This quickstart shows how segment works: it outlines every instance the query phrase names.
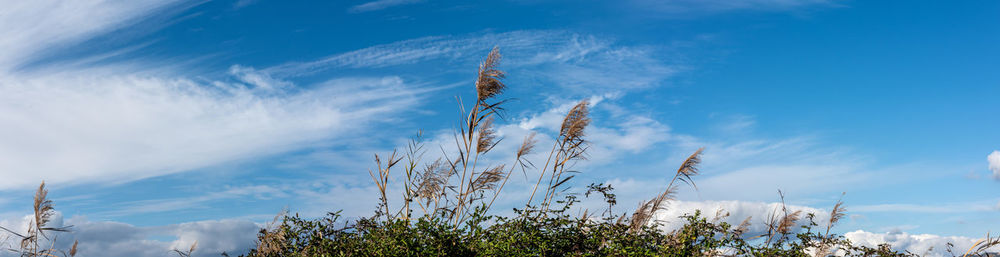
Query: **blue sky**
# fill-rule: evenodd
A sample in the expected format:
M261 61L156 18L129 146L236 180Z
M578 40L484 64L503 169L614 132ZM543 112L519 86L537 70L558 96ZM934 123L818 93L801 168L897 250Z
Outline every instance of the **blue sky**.
M4 2L0 15L0 143L0 226L18 227L29 210L33 187L46 180L63 223L75 225L84 255L115 247L103 256L165 256L167 250L198 240L204 257L221 251L240 252L250 245L257 228L284 208L311 217L342 209L347 216L367 215L375 208L373 189L367 173L374 153L388 153L422 129L429 145L447 144L458 114L455 96L471 98L476 65L494 45L500 47L512 101L498 131L506 138L497 151L511 150L531 131L539 132L542 146L570 106L581 99L591 99L595 124L587 131L592 145L589 160L575 166L583 172L575 183L607 182L616 187L621 197L616 211L625 212L663 189L671 170L698 147L707 147L697 191L686 189L666 217L695 209L726 208L738 223L746 216L762 217L781 189L795 207L825 213L843 193L850 217L836 228L854 241L895 243L898 248L918 251L947 242L963 245L997 228L1000 199L1000 139L997 97L1000 93L1000 26L995 19L1000 3L984 1L836 1L832 0L504 1L487 2L412 0L297 2L259 0L221 1L58 1ZM519 178L502 204L516 206L529 183Z

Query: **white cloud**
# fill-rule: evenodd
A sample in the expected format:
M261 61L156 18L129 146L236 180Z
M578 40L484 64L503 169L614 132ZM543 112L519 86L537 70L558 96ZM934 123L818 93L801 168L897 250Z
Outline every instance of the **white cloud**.
M376 1L369 2L351 7L348 11L351 12L357 13L375 11L398 6L419 3L424 1L422 0L378 0Z
M122 257L145 256L170 256L172 249L186 250L197 240L198 246L193 255L198 257L219 256L223 251L233 256L246 253L254 244L260 225L250 221L237 219L211 220L183 223L164 226L140 227L125 223L105 221L91 221L83 217L73 217L65 220L57 211L52 220L51 226L72 226L72 232L59 234L55 245L56 249L69 249L74 240L79 240L78 256L86 257L91 256ZM10 220L0 220L0 226L11 228L20 233L24 233L32 217L28 215L22 219ZM17 238L12 238L2 243L6 246L15 245ZM0 256L12 256L5 249Z
M735 225L740 224L746 217L751 217L751 225L747 233L748 237L766 233L765 219L782 208L780 203L749 202L739 201L672 201L667 203L666 210L656 213L657 220L664 222L661 228L668 231L680 228L684 223L680 216L694 213L695 210L701 210L702 216L710 219L714 218L716 213L730 214L719 221ZM952 243L956 252L963 253L979 239L966 237L952 236L943 236L931 234L913 234L897 231L882 233L877 233L860 230L844 233L844 237L855 244L871 247L876 247L881 244L887 244L897 251L907 251L925 256L951 256L946 250L947 243ZM790 212L801 210L803 215L810 213L816 214L815 219L819 227L825 228L829 217L829 210L793 205L786 205ZM809 224L807 220L802 219L797 224L801 225ZM860 207L851 207L852 212Z
M30 71L18 70L18 66L45 56L48 50L81 42L87 39L134 23L160 9L172 5L171 1L154 1L130 2L85 0L68 3L49 1L6 1L0 13L0 34L7 35L0 45L0 97L0 170L5 171L0 189L22 188L36 184L43 179L62 184L89 182L121 182L201 168L305 147L330 140L384 119L417 103L416 94L428 89L415 90L397 77L368 77L335 79L312 87L299 87L248 67L234 66L229 71L240 83L208 80L152 71L132 63L116 63L98 67L39 67Z
M631 3L639 7L644 8L643 11L653 11L661 13L672 14L668 17L687 16L701 14L711 14L743 10L754 11L786 11L799 9L814 6L839 6L836 0L671 0L661 1L639 0L632 0Z
M258 2L258 0L237 0L233 5L233 7L234 9L238 9L246 7L254 4Z
M701 210L701 215L711 220L718 214L729 214L720 220L735 226L741 224L743 220L750 217L750 225L745 235L754 236L766 233L767 229L767 223L770 216L779 217L783 216L781 203L750 202L744 201L667 201L664 210L654 213L655 221L662 222L661 228L668 232L681 228L685 222L681 217L685 215L691 215L697 210ZM815 214L815 222L824 228L829 218L829 211L804 206L790 205L785 206L789 212L801 211L797 225L806 225L810 222L804 217L809 213ZM796 231L800 226L795 226Z
M674 65L658 54L658 48L643 46L627 46L617 45L611 40L561 31L512 31L503 33L493 33L451 36L426 37L373 46L355 51L330 56L317 61L290 63L261 70L277 77L291 77L307 75L338 68L378 68L441 60L461 63L456 67L475 67L477 61L493 46L499 46L504 56L503 69L529 81L537 79L550 84L573 90L566 93L589 94L601 94L626 90L659 86L683 69L680 65Z
M954 256L947 252L946 244L950 243L954 244L953 251L957 253L962 254L979 239L975 238L952 236L944 236L929 234L911 234L899 231L883 233L876 233L859 230L845 233L844 236L853 243L871 247L875 247L881 244L889 244L893 250L900 251L907 251L924 256L932 257L945 256Z
M899 212L922 213L960 213L974 211L991 211L995 208L991 203L983 201L979 201L977 202L969 202L959 203L955 202L942 204L929 204L925 205L913 204L886 204L864 205L852 207L852 210L858 212Z
M6 139L0 145L0 170L10 171L0 183L0 188L26 187L44 179L56 183L103 182L119 182L189 170L296 149L342 136L416 104L416 91L397 77L337 79L308 90L280 90L272 86L266 91L259 86L218 82L202 83L182 78L131 75L103 74L99 71L81 71L29 77L12 74L0 78L0 132Z
M993 151L987 158L987 160L989 164L989 168L992 172L995 179L1000 179L1000 151Z
M94 213L98 215L115 216L121 216L151 213L160 213L201 207L212 204L214 202L250 197L255 200L266 200L274 198L283 198L288 197L291 190L283 187L266 185L249 185L251 186L233 187L229 187L222 191L206 193L200 196L190 197L159 199L151 199L112 204L114 211Z
M174 0L146 1L120 1L98 0L62 1L56 0L14 1L0 1L0 23L0 33L5 37L0 42L0 64L0 70L10 69L40 55L45 55L44 51L84 40L96 34L107 32L125 26L153 13L162 8L178 2Z
M289 82L273 78L268 74L256 71L254 68L237 65L233 65L229 70L230 74L237 77L242 82L254 85L263 90L270 91L286 89L294 85L290 82Z

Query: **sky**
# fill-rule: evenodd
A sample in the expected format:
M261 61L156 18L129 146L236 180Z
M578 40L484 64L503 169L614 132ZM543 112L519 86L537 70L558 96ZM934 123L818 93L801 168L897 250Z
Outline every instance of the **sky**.
M614 211L622 214L662 191L678 165L697 148L706 147L700 174L658 217L666 222L698 208L709 214L722 207L735 224L752 215L757 229L783 193L786 204L822 216L842 197L849 214L834 230L861 244L889 243L898 249L941 256L945 242L965 247L1000 225L1000 103L1000 47L999 1L708 0L540 1L509 0L488 2L417 0L337 1L232 1L0 0L0 109L0 227L24 228L35 188L44 180L58 211L54 223L73 226L73 232L58 241L61 246L80 239L80 256L165 256L198 241L197 257L246 252L253 244L257 230L284 208L308 218L339 210L347 217L369 216L375 208L376 189L367 172L374 167L373 154L388 154L421 131L431 159L450 145L459 113L459 99L473 99L477 65L495 45L500 49L509 102L496 130L503 139L487 162L509 161L523 137L537 131L540 146L550 145L566 112L579 100L589 99L593 122L586 131L590 146L587 160L575 164L574 184L611 183L620 197ZM500 215L523 203L531 184L532 169L522 176L515 174L496 211ZM544 160L543 152L529 157Z

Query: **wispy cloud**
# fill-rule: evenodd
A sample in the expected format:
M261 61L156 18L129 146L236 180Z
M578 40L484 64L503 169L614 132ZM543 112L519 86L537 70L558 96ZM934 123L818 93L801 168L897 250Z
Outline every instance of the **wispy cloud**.
M44 179L55 183L103 182L120 182L183 171L295 149L349 134L417 103L419 91L396 77L372 78L355 78L333 82L308 90L281 90L268 83L258 85L215 81L203 83L183 78L104 74L97 72L81 72L60 75L35 77L7 76L0 80L0 132L11 139L0 145L0 155L6 156L0 163L0 169L30 171L10 174L0 184L0 188L25 187Z
M992 171L994 179L1000 179L1000 151L994 151L989 155L987 157L988 165L989 169Z
M67 2L55 0L42 0L38 1L5 1L3 9L0 13L0 31L4 36L4 40L0 40L0 49L4 49L0 54L0 70L10 69L45 54L42 50L49 50L53 48L82 41L95 35L128 25L155 13L155 11L179 2L181 0L135 1L118 2L114 1L88 0Z
M348 9L349 12L356 13L375 11L398 6L413 4L422 2L425 0L378 0L354 6Z
M233 4L233 7L234 9L238 9L252 5L258 2L260 0L238 0Z
M995 206L990 202L981 201L977 202L957 203L926 204L924 205L918 204L886 204L864 205L860 205L852 207L852 211L859 212L894 212L917 213L960 213L978 211L996 211Z
M459 36L437 36L420 38L379 45L326 57L316 61L289 63L261 70L277 77L292 77L307 76L331 70L346 69L381 68L422 63L443 63L456 67L473 67L485 52L494 46L499 46L504 54L504 69L527 80L534 80L572 90L567 92L588 95L661 86L669 79L687 68L684 64L665 55L660 47L616 44L613 39L602 38L563 31L512 31L501 33L481 33Z
M631 3L647 11L669 14L673 17L681 17L694 16L702 14L710 14L743 10L748 11L787 11L816 6L840 6L837 0L670 0L662 1L640 0L632 0Z
M164 72L140 63L120 62L106 64L56 65L36 67L29 71L21 70L17 66L44 56L41 49L74 44L135 22L156 10L171 5L172 1L114 4L103 1L80 1L67 4L32 1L9 3L0 16L0 34L11 35L0 42L0 47L7 49L0 54L0 134L9 139L0 143L0 170L19 171L7 174L0 184L0 189L25 188L43 180L65 184L94 182L117 183L185 171L299 149L326 142L389 119L419 103L420 97L430 89L403 80L397 76L341 77L313 85L303 86L279 79L251 67L233 65L227 74L208 79L186 75L182 72Z
M233 187L222 191L207 193L199 196L163 199L152 199L121 203L112 205L112 211L97 214L111 217L142 214L149 213L160 213L181 210L187 210L204 207L213 202L249 197L255 200L264 200L275 198L288 197L288 189L275 187L270 185L254 185L252 186Z

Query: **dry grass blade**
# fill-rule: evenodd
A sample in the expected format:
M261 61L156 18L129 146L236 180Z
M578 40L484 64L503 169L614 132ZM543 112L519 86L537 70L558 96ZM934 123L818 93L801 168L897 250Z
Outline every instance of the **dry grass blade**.
M526 169L529 167L534 165L529 161L522 158L531 153L537 141L533 138L537 135L533 132L525 137L522 142L515 155L515 163L521 167L522 172L527 179ZM512 166L504 176L503 180L500 184L499 188L495 191L493 196L487 205L486 209L489 210L503 189L516 166Z
M476 90L479 103L484 103L486 100L501 94L506 87L501 80L505 77L505 73L497 68L501 58L498 47L494 47L481 64L478 71L478 77L476 83Z
M985 252L989 249L1000 245L1000 237L991 237L989 233L987 233L986 237L975 242L967 251L967 252L961 256L995 256Z
M574 175L572 175L565 178L563 178L556 183L552 186L551 187L552 190L558 189L559 187L570 180L576 176Z
M389 156L384 169L382 160L378 154L374 155L378 175L370 169L368 171L371 177L376 184L380 194L380 199L381 203L378 209L384 209L384 213L380 213L386 216L386 218L390 218L391 214L389 208L387 194L386 194L389 181L390 171L392 167L393 167L401 161L403 157L397 156L397 152L395 149Z

